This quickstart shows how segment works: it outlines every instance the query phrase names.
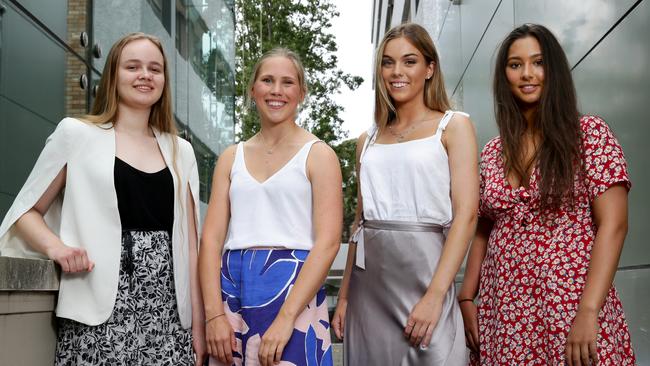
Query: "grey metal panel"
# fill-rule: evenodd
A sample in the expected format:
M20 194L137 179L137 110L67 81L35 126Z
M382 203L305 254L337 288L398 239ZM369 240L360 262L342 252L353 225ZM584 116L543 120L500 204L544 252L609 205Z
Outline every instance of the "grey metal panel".
M131 32L140 31L140 19L139 15L145 2L138 1L120 0L113 0L111 1L94 1L92 9L93 22L92 27L93 42L99 44L102 50L102 56L99 58L93 58L92 61L95 68L101 72L103 70L106 58L113 43L122 36ZM112 9L121 9L119 13ZM122 16L125 14L129 14L129 16Z
M4 218L9 208L13 202L15 198L15 195L11 195L3 192L0 192L0 217ZM4 170L0 170L0 173L1 171L4 175Z
M34 111L54 123L58 122L64 115L65 101L64 103L65 87L66 52L9 5L2 19L2 45L0 78L0 95L11 100L27 109ZM13 123L20 123L22 120L13 120Z
M148 2L144 1L118 0L110 1L93 1L93 33L94 41L98 43L102 49L102 57L98 59L93 58L93 66L102 72L108 54L113 43L126 34L134 32L142 32L154 35L159 38L168 57L172 56L172 51L175 47L175 43ZM172 68L168 71L173 75L174 68ZM121 9L118 13L113 9ZM128 17L123 15L128 13Z
M451 96L455 86L458 84L465 64L461 50L461 7L457 5L452 5L447 12L444 25L441 30L440 35L436 43L439 48L439 54L446 87L448 95Z
M68 0L49 0L45 1L41 0L21 0L17 2L29 12L41 21L47 27L63 40L67 40L67 24L68 4Z
M46 139L54 129L56 125L47 121L25 109L10 102L0 97L0 124L3 124L3 133L0 137L0 160L6 161L2 166L0 185L0 192L16 195L24 183L43 147Z
M434 41L439 38L439 34L448 10L452 3L448 0L420 0L419 8L413 21L425 27L429 32Z
M404 8L404 0L394 0L393 5L392 18L390 22L391 26L391 28L401 24Z
M632 343L637 359L637 365L642 366L650 366L650 334L648 331L650 328L650 288L648 285L650 282L650 268L639 268L641 269L619 270L616 275L615 283L624 308L627 322L630 330Z
M498 7L512 7L512 0L463 0L460 5L461 17L461 26L460 33L462 37L459 47L461 50L463 63L462 68L464 69L470 60L470 58L478 46L482 36L489 24L490 20ZM457 83L449 86L454 90Z
M463 86L464 84L462 79L458 85L457 83L456 91L453 95L450 93L448 94L450 101L452 105L452 109L460 111L464 111L465 110L464 101L464 91ZM470 118L472 117L471 115Z
M648 160L650 135L650 126L648 122L648 102L650 98L650 73L650 45L645 37L650 31L650 2L644 1L617 26L574 71L574 77L583 113L597 114L603 117L613 129L624 149L633 186L629 196L629 230L624 250L621 259L621 265L650 264L650 244L647 231L650 214L650 194L647 189L650 185L650 161Z
M381 2L381 8L377 10L379 10L379 20L377 32L377 43L378 45L385 33L385 28L387 20L386 20L388 12L387 13L388 7L388 0L384 0L382 1Z
M606 32L631 6L636 0L583 0L579 1L553 0L540 1L536 0L515 0L515 24L530 23L539 23L551 29L558 38L564 49L571 65L575 64Z
M495 54L497 46L512 28L513 11L511 6L504 5L504 1L495 14L463 78L463 105L465 112L469 113L476 127L480 150L488 140L498 134L493 111L493 98L491 88Z

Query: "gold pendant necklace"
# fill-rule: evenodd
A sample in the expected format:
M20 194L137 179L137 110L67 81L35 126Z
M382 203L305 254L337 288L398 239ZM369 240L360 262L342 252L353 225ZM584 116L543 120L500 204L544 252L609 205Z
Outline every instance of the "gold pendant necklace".
M427 121L434 119L432 118L426 118L421 120L414 122L408 127L404 130L400 132L397 132L393 130L393 126L391 124L387 124L388 130L395 138L399 143L406 141L406 138L419 126L424 122Z
M287 135L291 133L287 133L280 138L274 145L270 146L269 145L266 140L261 131L260 130L257 134L261 139L262 144L263 144L266 155L271 155L273 154L275 149L277 148Z

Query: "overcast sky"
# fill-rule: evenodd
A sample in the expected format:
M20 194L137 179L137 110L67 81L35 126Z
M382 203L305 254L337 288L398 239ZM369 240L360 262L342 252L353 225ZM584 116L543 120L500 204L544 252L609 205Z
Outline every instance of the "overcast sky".
M343 72L363 77L364 82L356 91L350 91L344 84L342 88L342 93L334 97L345 109L341 116L343 120L343 128L348 131L348 138L356 138L371 125L374 106L374 92L371 85L372 77L374 50L371 41L372 0L332 0L338 9L340 16L332 21L332 33L336 36L338 47L338 53L339 67Z

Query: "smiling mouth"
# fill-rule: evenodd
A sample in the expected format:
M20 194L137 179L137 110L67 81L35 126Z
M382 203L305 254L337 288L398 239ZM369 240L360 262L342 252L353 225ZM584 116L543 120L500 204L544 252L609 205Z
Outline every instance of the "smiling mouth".
M272 108L280 108L287 104L285 103L287 102L279 101L266 101L267 105Z
M154 90L153 89L153 88L148 86L142 85L137 85L139 86L135 86L135 87L137 90L146 92Z
M408 85L408 83L406 82L391 82L390 84L393 88L400 89Z
M524 85L519 87L521 91L525 94L529 94L532 93L536 91L538 87L538 85Z

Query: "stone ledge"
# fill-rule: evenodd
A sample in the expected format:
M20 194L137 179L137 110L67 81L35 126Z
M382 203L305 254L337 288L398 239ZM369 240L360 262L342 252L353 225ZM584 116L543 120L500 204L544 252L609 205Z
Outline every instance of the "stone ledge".
M0 291L58 291L59 287L59 270L53 261L49 260L6 257L0 257Z

